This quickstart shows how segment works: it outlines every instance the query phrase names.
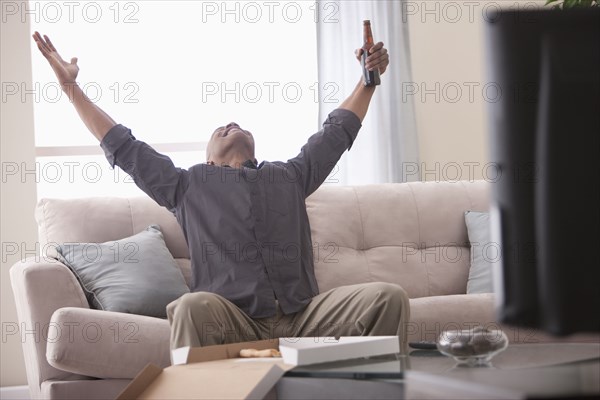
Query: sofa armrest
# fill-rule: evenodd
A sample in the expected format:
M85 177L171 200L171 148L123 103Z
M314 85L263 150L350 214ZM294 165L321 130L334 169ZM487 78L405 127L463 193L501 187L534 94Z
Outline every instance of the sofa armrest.
M68 380L81 378L70 373L56 369L49 365L46 360L46 348L51 317L55 310L65 307L72 307L89 308L88 302L78 281L69 268L57 261L36 256L18 262L11 267L10 276L19 322L19 327L25 360L28 383L33 397L39 397L41 382L49 379Z
M150 362L162 368L170 365L170 326L166 319L116 312L68 307L57 310L53 315L51 321L53 336L48 341L46 357L50 365L65 371L98 378L119 379L132 379Z

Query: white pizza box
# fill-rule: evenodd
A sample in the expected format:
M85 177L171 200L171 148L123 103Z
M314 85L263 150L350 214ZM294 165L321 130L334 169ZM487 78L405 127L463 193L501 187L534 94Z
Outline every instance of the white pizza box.
M293 338L289 337L255 342L240 343L233 345L224 345L199 348L183 347L172 351L172 365L179 365L189 363L200 357L205 360L209 357L210 359L229 358L238 357L240 349L247 348L265 349L270 348L279 350L284 364L297 366L334 361L396 353L400 352L399 336L347 336L338 338L332 337L313 337Z
M284 363L297 366L356 358L395 353L400 353L400 346L398 336L349 336L340 338L328 337L286 338L279 338L279 347Z

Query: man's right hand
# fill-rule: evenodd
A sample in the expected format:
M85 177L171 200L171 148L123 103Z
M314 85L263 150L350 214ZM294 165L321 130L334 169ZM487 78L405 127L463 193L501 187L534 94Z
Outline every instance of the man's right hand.
M44 38L36 31L33 37L40 51L48 61L53 69L62 88L69 98L71 102L75 107L80 117L86 126L100 142L110 129L116 125L115 121L88 98L76 82L79 69L77 65L77 58L72 58L70 63L63 60L48 37L44 34Z
M44 39L37 30L32 37L34 39L40 51L50 64L56 75L60 85L65 92L69 86L76 84L76 80L79 70L76 57L72 58L70 63L63 60L61 56L58 53L48 36L44 35Z

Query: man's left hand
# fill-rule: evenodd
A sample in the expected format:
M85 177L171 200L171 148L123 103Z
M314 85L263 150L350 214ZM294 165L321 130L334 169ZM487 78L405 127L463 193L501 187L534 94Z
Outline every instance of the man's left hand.
M378 42L369 49L369 54L366 60L366 68L369 70L379 69L380 74L383 74L386 70L389 64L389 55L387 50L384 46L383 42ZM360 63L364 49L361 48L355 51L356 56Z

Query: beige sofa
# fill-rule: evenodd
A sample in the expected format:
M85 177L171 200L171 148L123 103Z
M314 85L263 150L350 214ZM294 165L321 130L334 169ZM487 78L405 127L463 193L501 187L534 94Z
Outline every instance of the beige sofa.
M468 210L486 211L489 201L488 184L480 182L390 184L353 187L322 187L306 201L311 224L317 277L321 292L342 285L375 281L393 282L403 286L411 298L411 320L408 328L411 341L436 338L442 329L468 328L474 325L495 326L492 294L465 295L470 258L464 214ZM169 362L169 326L167 321L155 318L90 309L80 285L67 267L47 257L42 255L16 263L10 272L20 323L29 385L33 398L112 398L149 362L165 367ZM147 198L89 198L76 200L41 200L36 210L42 254L54 243L75 242L101 242L128 237L154 223L161 226L169 249L178 262L186 278L190 277L190 263L185 239L173 215ZM506 329L511 341L539 341L548 339L538 333L525 330Z

